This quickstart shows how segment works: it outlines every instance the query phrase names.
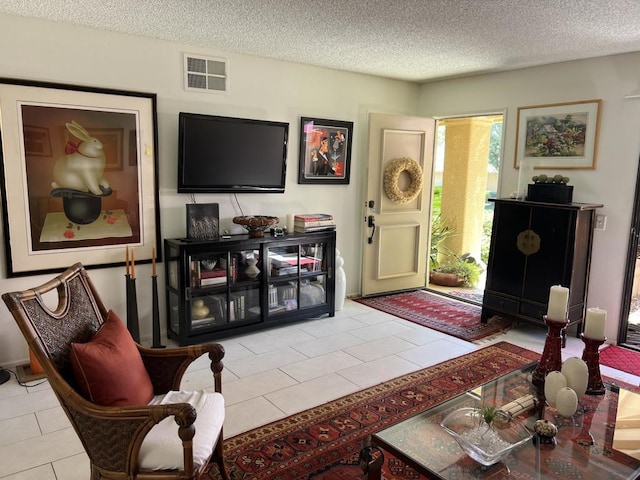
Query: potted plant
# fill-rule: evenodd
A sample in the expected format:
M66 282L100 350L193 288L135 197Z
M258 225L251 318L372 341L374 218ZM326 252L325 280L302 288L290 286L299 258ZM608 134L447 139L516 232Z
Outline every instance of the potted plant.
M431 226L430 251L429 256L429 267L432 269L438 267L439 263L438 257L441 252L451 256L451 253L443 243L448 238L456 235L456 233L447 221L441 217L441 213L432 217Z
M430 283L443 286L450 286L455 287L459 286L467 288L473 288L478 282L482 267L476 263L473 257L460 258L456 255L451 255L448 261L438 266L430 271L429 279Z

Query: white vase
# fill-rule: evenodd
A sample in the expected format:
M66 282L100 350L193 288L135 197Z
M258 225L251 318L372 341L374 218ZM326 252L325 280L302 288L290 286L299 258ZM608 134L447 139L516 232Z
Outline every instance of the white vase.
M257 259L253 258L248 258L247 261L248 266L245 270L245 274L249 277L253 278L257 276L260 272L260 271L256 265L257 263Z
M585 393L588 385L588 379L589 375L588 371L588 367L585 361L577 357L568 358L563 364L561 370L567 380L567 386L573 390L574 390L577 396L579 401Z
M336 249L336 256L335 260L336 268L335 293L335 310L338 311L343 309L344 303L346 295L346 275L344 269L343 270L344 260L340 254L340 250Z
M565 376L559 371L552 371L547 374L545 379L544 388L544 392L545 398L548 404L555 407L556 405L556 400L559 390L567 386L567 381Z
M572 389L568 387L564 387L559 390L556 399L556 408L559 414L566 417L572 416L576 412L578 403L577 395Z

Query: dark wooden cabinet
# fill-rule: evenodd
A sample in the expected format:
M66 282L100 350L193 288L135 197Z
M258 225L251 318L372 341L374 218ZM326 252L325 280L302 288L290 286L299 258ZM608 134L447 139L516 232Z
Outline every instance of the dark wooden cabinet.
M578 325L577 334L585 312L593 234L596 209L603 206L595 204L556 204L496 198L490 250L482 312L482 322L486 322L492 315L496 314L544 326L543 316L547 311L550 286L561 285L570 288L568 315L571 325Z
M305 234L292 234L274 237L267 234L261 238L251 238L246 234L216 241L199 241L184 239L166 239L164 243L167 292L168 336L183 345L205 342L226 336L293 321L325 315L333 316L335 312L335 230Z

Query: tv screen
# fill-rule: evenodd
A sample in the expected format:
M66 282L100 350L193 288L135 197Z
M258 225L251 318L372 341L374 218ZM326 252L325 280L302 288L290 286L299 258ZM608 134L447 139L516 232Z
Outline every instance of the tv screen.
M287 146L289 124L287 123L186 113L181 112L179 118L178 193L283 193L285 189Z

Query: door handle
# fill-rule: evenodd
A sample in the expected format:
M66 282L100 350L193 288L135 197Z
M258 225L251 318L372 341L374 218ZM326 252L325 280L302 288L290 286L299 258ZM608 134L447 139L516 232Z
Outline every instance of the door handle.
M371 232L370 236L368 238L368 244L372 244L373 243L373 239L376 229L375 221L375 217L373 215L369 215L367 218L367 226L372 229Z

